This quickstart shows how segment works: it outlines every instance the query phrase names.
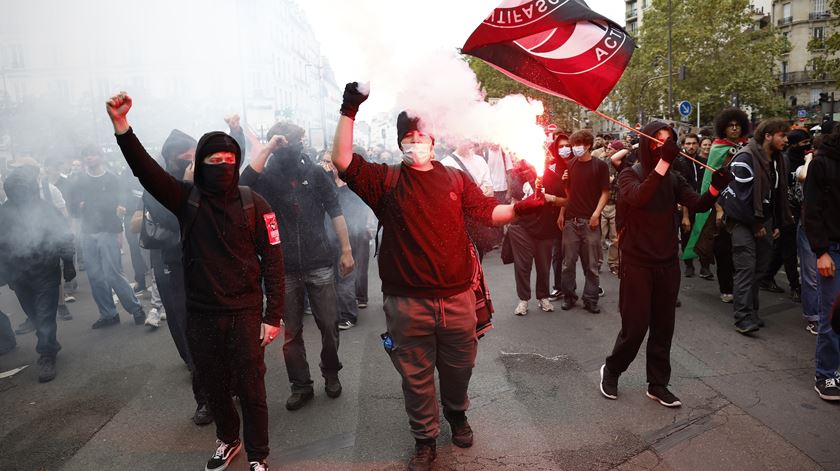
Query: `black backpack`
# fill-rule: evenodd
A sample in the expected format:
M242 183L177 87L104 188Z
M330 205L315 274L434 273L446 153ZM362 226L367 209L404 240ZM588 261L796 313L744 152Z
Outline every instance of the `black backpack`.
M142 248L152 250L163 250L175 247L181 242L181 236L180 231L167 226L162 219L160 210L167 210L159 204L153 206L144 200L141 226L139 236L139 244Z

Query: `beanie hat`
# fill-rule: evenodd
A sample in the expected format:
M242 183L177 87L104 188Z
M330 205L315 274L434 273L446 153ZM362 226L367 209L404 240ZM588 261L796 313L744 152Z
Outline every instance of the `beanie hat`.
M175 159L180 155L187 151L196 147L197 143L195 139L183 132L177 129L173 129L161 148L161 155L166 163Z
M792 129L787 135L788 141L790 145L794 145L798 144L803 141L810 139L809 133L803 129Z
M215 131L203 135L197 146L196 153L196 161L200 162L206 157L218 152L230 152L235 154L237 163L241 162L241 152L240 147L234 138L223 132Z
M406 111L402 111L398 116L397 121L397 139L399 148L402 149L401 142L407 134L413 131L420 131L420 117L410 117ZM430 135L432 141L432 145L434 145L434 137Z
M619 140L613 140L609 145L612 149L616 151L620 151L625 149L625 146L623 142Z

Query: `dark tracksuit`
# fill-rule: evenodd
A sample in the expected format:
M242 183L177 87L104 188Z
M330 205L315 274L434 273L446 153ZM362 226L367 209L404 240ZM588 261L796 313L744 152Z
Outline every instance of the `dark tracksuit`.
M41 356L55 356L61 348L57 338L56 316L59 298L59 289L62 273L60 262L72 267L74 255L73 236L67 220L51 204L41 200L36 176L27 169L18 169L11 173L4 184L8 200L0 209L0 251L3 265L0 269L17 297L24 312L35 327L37 339L36 350Z
M438 162L432 161L433 169L424 172L402 165L395 187L389 190L385 188L387 165L369 163L359 155L353 155L352 161L341 177L372 209L384 226L378 259L388 331L395 346L389 353L393 364L402 377L402 387L412 435L419 440L435 439L439 433L439 411L433 372L438 371L441 401L446 414L467 411L469 404L467 391L477 351L475 295L471 287L474 260L470 252L464 218L468 217L490 226L493 210L499 203L494 197L486 197L467 175L456 169L448 169ZM451 176L459 173L464 187L453 188Z
M660 158L660 152L649 150L649 139L642 136L639 147L639 163L643 177L639 176L635 168L625 168L619 175L619 203L624 211L620 244L621 253L619 307L622 323L612 354L605 361L609 374L621 375L635 358L647 332L650 331L647 347L647 382L653 386L667 386L670 379L670 350L675 322L675 310L680 281L677 234L673 226L673 210L678 203L697 213L712 208L716 198L707 192L701 198L679 174L670 170L663 176L653 171ZM643 134L652 135L667 125L660 122L652 122L643 129Z
M216 424L217 438L230 444L239 438L239 417L232 400L231 382L236 381L244 422L244 445L250 461L264 460L269 453L268 436L268 415L265 394L264 376L265 372L264 351L260 344L261 323L279 326L282 318L284 293L283 260L279 237L271 237L276 228L269 228L272 211L265 199L253 193L255 229L248 228L238 187L238 172L223 193L210 193L205 188L204 174L208 166L197 160L195 183L179 181L164 170L149 156L132 131L117 136L117 141L132 171L149 193L177 217L182 227L192 223L191 231L182 240L187 317L187 337L191 354ZM200 203L196 209L188 201L194 186L201 193ZM223 133L208 133L199 141L195 155L202 155L202 147L210 137L219 137ZM263 316L263 283L267 302Z

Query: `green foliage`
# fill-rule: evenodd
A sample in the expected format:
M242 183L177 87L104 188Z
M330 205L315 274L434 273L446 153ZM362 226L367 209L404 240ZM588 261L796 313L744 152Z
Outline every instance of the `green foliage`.
M828 29L825 33L823 41L812 37L808 44L808 50L814 55L809 64L816 75L824 75L828 77L834 78L836 84L840 87L840 57L837 56L840 51L840 0L829 0L828 5L832 14Z
M555 123L561 129L571 130L581 128L580 124L575 121L574 117L578 116L581 109L578 105L565 100L531 88L512 79L475 57L467 56L466 59L469 65L476 75L487 98L501 98L513 94L521 94L529 98L542 101L547 114L539 121L543 124Z
M708 124L720 110L730 105L732 95L737 94L740 106L750 106L757 117L768 117L785 113L785 102L778 92L778 79L775 71L777 62L789 45L772 27L757 28L748 9L749 0L672 0L673 107L682 99L701 104L701 123ZM643 109L646 121L652 116L667 116L668 90L667 38L668 34L668 0L653 0L652 6L646 10L637 41L638 48L613 95L613 99L621 108L621 114L635 122ZM687 79L680 81L676 75L681 65L687 66ZM677 118L678 112L673 109L673 115Z

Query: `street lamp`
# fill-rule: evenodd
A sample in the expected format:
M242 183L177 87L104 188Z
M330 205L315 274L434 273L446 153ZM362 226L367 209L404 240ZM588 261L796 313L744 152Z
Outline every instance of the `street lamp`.
M668 118L673 121L673 85L672 54L672 0L668 0L668 39L667 43L668 55Z

